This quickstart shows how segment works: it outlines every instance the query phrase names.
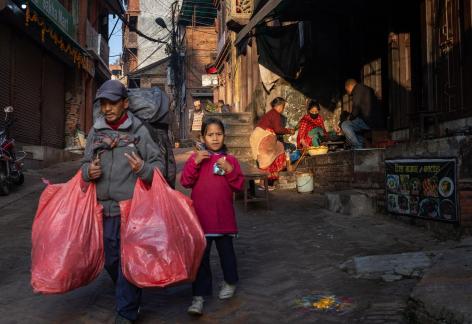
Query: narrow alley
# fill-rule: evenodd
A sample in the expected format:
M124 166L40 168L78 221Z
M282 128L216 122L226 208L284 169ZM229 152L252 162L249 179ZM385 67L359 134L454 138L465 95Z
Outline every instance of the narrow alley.
M162 290L145 289L139 323L185 323L197 321L204 323L291 323L296 322L319 323L402 323L406 321L403 315L411 291L417 282L416 278L390 282L378 280L355 279L340 269L340 265L352 257L439 249L451 243L437 241L431 233L384 216L350 216L333 213L318 206L314 195L280 191L271 194L272 210L266 211L263 206L254 205L245 213L240 200L236 204L240 234L235 244L240 274L240 283L235 298L229 301L219 301L216 297L208 301L204 315L197 320L188 316L186 310L191 300L191 288L189 284ZM29 175L31 183L8 197L0 197L0 247L3 252L0 256L0 311L2 323L112 323L114 319L114 289L111 281L105 272L90 285L64 295L50 296L34 295L30 286L30 243L31 226L42 185L40 181L41 176L53 182L61 182L73 175L78 166L78 162L70 162L60 165L61 173L57 173L58 167L42 170ZM333 311L318 311L312 307L306 307L306 301L315 296L333 296L342 301L342 307ZM212 258L216 282L222 281L217 258ZM188 155L183 149L176 156L180 168ZM11 200L4 205L5 199Z

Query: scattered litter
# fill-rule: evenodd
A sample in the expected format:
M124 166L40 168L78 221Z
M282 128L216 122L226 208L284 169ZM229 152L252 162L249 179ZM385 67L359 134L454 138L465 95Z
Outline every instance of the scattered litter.
M334 295L324 294L314 294L312 295L306 296L296 300L295 304L295 308L304 310L309 311L321 312L326 313L333 313L342 314L350 312L354 309L354 304L351 298L347 297L339 297Z

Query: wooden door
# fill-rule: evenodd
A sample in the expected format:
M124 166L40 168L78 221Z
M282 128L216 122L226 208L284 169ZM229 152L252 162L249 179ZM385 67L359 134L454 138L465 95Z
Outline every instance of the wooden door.
M410 33L390 33L389 38L388 58L389 62L389 97L389 113L391 128L396 129L405 128L409 126L409 116L413 111L412 79L411 64L411 40Z
M436 38L435 43L436 47L435 52L436 56L434 73L436 110L446 112L453 112L462 110L463 104L463 93L462 78L461 57L460 8L459 0L436 0L435 4L435 32Z

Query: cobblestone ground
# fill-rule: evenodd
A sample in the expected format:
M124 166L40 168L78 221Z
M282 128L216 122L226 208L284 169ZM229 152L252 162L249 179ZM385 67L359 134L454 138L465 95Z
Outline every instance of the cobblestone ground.
M425 231L382 216L372 217L357 217L335 214L319 208L315 203L312 194L299 194L292 192L276 192L272 194L273 209L267 212L263 206L254 205L248 213L244 213L241 203L237 202L240 230L240 237L235 242L241 280L235 297L228 301L219 301L216 297L206 302L205 315L198 319L191 318L185 313L191 298L190 284L161 290L155 289L145 289L140 323L186 323L191 322L214 323L287 323L291 322L330 323L404 323L402 315L409 293L416 283L413 279L391 283L353 279L339 269L339 264L354 256L378 254L385 254L436 248L442 244ZM94 283L65 295L41 296L33 294L29 285L30 247L30 232L41 185L21 199L12 199L5 205L6 198L0 198L0 266L0 323L112 323L114 318L114 290L111 281L104 272ZM339 312L319 312L301 307L299 300L305 296L320 295L334 295L345 300L350 306ZM34 180L44 174L55 181L63 181L74 173L77 163L62 164L61 173L55 168L34 174ZM215 253L213 264L216 294L222 276ZM186 159L186 155L181 154L177 157L180 163Z

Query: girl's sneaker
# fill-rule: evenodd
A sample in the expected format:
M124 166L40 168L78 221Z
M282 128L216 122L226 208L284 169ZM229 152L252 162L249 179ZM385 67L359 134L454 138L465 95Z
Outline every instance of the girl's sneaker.
M236 285L231 285L225 282L223 282L223 285L219 293L219 299L228 299L232 297L233 297L236 289Z
M194 296L192 302L191 306L188 309L188 314L192 315L201 316L203 313L203 308L204 298L201 296Z

